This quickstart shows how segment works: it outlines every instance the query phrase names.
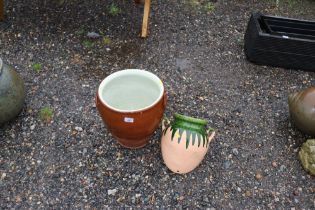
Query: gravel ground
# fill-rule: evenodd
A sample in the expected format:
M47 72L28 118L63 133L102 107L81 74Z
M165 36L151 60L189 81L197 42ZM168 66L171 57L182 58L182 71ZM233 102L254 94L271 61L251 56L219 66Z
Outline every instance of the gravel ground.
M278 7L275 0L219 0L213 3L215 8L206 7L208 1L192 0L153 1L150 23L150 35L146 40L138 38L141 23L142 7L136 6L132 1L94 0L50 1L12 0L7 2L7 30L1 24L0 43L0 57L7 63L13 65L25 80L27 95L25 107L17 119L0 129L0 202L3 209L19 208L42 209L71 209L115 207L138 207L233 209L315 209L315 179L303 170L297 158L299 147L308 138L290 124L287 101L287 94L315 84L315 73L254 65L246 61L243 51L243 37L251 11L261 11L268 14L307 19L315 19L315 2L306 0L280 0ZM160 150L160 130L156 131L148 146L138 150L127 150L118 145L101 121L94 104L94 99L97 88L102 79L111 73L126 68L141 68L155 73L162 79L167 89L169 98L166 114L170 116L176 112L209 120L210 125L218 129L218 133L201 165L188 175L172 174L163 163ZM43 107L50 107L53 111L52 121L45 122L38 116ZM109 11L113 2L120 8L120 13L115 15ZM103 37L95 39L87 38L87 32L96 32ZM41 68L34 70L33 64L40 64Z

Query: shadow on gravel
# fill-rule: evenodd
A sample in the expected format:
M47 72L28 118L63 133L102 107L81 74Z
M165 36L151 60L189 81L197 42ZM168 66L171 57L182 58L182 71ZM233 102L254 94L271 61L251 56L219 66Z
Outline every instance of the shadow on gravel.
M284 145L285 143L288 147L292 147L291 146L295 149L300 148L300 147L305 141L306 138L307 140L307 135L305 135L300 131L296 128L292 122L289 117L284 120L279 122L277 127L276 129L280 134L284 134L281 136L283 136L285 140Z

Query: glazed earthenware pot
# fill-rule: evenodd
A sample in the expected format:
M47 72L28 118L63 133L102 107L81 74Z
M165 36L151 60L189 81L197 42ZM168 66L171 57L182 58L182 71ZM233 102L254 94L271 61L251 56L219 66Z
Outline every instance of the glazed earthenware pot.
M315 87L311 87L307 89L296 93L290 94L288 98L289 108L291 118L298 129L299 129L306 134L313 136L315 136Z
M304 169L310 173L311 175L315 176L315 139L310 139L303 143L303 144L300 151L299 152L299 158Z
M162 81L154 74L144 70L128 69L113 73L102 81L99 87L96 98L96 106L104 122L114 138L116 138L121 145L128 148L139 148L145 146L149 141L150 136L152 135L159 125L166 106L166 93Z
M163 120L161 146L162 156L165 163L168 168L175 173L179 173L182 174L187 173L193 170L201 163L205 156L208 150L209 145L215 134L213 129L206 129L207 121L186 116L178 114L175 114L172 122L166 119Z
M7 65L3 63L2 59L0 57L0 125L2 125L6 122L10 121L11 120L18 115L22 108L24 103L25 97L25 90L24 83L20 76L18 74L12 67Z

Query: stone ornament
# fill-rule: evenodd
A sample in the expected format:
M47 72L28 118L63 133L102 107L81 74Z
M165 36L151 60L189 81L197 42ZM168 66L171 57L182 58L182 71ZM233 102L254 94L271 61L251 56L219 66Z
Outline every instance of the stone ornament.
M12 67L7 65L3 63L2 59L0 57L0 125L2 125L7 122L15 118L20 112L23 107L25 98L25 91L24 82L20 76L18 74Z
M315 176L315 139L310 139L303 143L303 144L299 152L299 158L304 169L310 173L311 175Z
M291 118L297 128L306 134L313 136L315 136L315 87L311 87L307 89L296 93L290 94L288 98L289 108Z

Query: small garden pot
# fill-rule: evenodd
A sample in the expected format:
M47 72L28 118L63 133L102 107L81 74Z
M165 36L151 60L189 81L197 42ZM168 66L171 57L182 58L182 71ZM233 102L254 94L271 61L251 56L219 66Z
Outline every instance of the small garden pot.
M315 87L311 87L307 89L296 93L290 94L288 98L289 109L291 118L297 128L306 134L313 136L315 136Z
M201 162L208 151L209 145L215 134L215 132L211 129L206 130L207 121L186 116L178 114L174 114L174 120L171 122L166 119L163 122L161 146L163 160L168 168L175 173L179 173L182 174L187 173L195 169Z
M162 81L155 75L147 71L134 69L129 69L116 72L105 78L101 83L97 92L96 99L96 106L102 118L108 129L121 145L128 148L139 148L145 146L149 141L150 137L158 127L164 112L166 105L166 93Z
M23 107L25 98L25 91L24 82L18 74L12 67L7 65L2 62L1 57L0 59L0 125L4 124L4 123L9 121L16 117L20 112Z

